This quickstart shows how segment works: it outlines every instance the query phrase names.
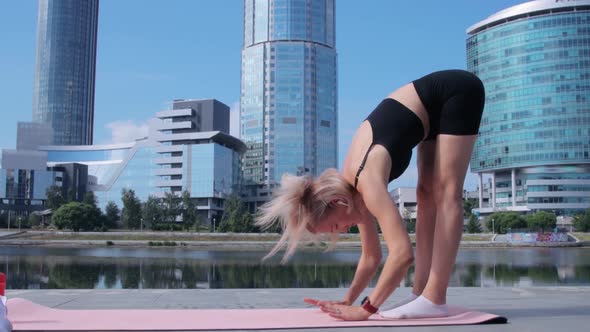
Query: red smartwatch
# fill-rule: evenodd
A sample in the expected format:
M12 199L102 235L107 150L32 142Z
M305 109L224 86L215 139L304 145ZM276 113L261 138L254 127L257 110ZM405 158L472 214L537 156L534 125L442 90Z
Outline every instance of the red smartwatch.
M373 306L370 302L370 300L367 295L361 302L361 307L368 312L372 314L374 314L378 312L378 308Z

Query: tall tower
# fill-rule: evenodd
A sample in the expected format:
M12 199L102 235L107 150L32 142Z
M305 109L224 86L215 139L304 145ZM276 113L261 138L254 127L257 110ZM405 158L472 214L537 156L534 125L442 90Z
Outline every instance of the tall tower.
M240 106L241 118L241 138L249 148L244 155L242 167L245 184L265 190L280 182L283 173L317 175L327 168L337 167L337 56L335 48L335 0L244 0L244 37L242 55L241 94ZM250 191L249 198L264 196L269 193Z
M57 1L39 0L37 31L36 61L33 104L33 122L49 123L53 129L52 145L92 145L93 139L95 77L99 0L63 0Z
M481 78L486 88L486 103L479 134L471 161L471 170L479 174L481 191L483 173L491 175L490 206L480 208L480 213L491 213L498 210L519 211L523 212L543 210L560 215L572 216L590 207L590 0L572 0L566 1L536 0L505 9L476 24L468 29L467 50L467 68Z

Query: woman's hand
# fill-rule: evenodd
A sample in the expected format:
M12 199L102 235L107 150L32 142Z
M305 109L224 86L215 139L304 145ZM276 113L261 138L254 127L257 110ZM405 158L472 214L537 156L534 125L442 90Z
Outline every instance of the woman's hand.
M304 298L304 302L305 302L312 305L320 307L321 311L327 312L326 307L328 305L340 305L349 306L351 303L345 300L337 301L325 301L309 298Z
M367 311L359 306L353 306L334 304L326 304L322 310L328 313L331 317L347 321L360 321L367 320L372 314Z
M304 298L305 302L319 307L324 312L328 313L331 317L343 320L355 321L359 321L368 319L372 314L368 312L361 307L351 306L351 303L345 300L339 301L323 301L315 299L308 298Z

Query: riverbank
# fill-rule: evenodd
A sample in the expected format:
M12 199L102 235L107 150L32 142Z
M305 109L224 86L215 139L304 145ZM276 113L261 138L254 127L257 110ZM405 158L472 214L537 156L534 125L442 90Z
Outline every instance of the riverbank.
M129 231L105 232L74 232L52 231L5 231L0 231L0 245L13 246L58 246L62 247L97 246L138 247L188 247L200 249L217 250L256 249L256 250L272 248L279 239L279 234L267 233L240 234L232 233L159 232L147 231L143 232ZM494 241L497 235L488 233L481 234L463 234L461 247L590 247L589 233L574 233L571 242L548 242L520 243L500 242ZM336 245L335 249L359 248L361 244L359 234L342 234ZM311 243L304 244L302 248L325 248L330 244L330 240L326 239L315 244ZM410 234L411 241L415 244L415 234Z
M61 309L227 309L307 308L302 297L315 297L323 299L339 299L345 294L347 288L291 288L289 289L134 289L34 290L7 290L7 296L11 298L20 297L46 306ZM590 322L588 299L590 295L590 287L573 287L539 287L517 288L502 287L492 288L462 287L450 287L448 293L448 303L503 316L508 319L508 324L495 325L443 326L413 327L396 327L394 331L419 331L430 332L471 331L480 332L513 331L530 331L545 332L563 330L582 331ZM383 328L352 328L308 329L287 330L290 331L383 331ZM392 304L408 295L411 289L404 287L397 290L383 306Z

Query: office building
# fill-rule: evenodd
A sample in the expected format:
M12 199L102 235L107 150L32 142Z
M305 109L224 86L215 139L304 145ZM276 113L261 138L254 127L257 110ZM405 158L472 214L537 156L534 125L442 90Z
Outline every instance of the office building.
M62 145L89 145L93 143L94 102L95 90L95 77L99 0L39 0L37 31L36 58L33 103L33 122L50 124L53 130L51 144Z
M401 215L403 220L409 219L416 220L417 216L417 204L416 187L398 187L393 190L389 193L392 199L395 203Z
M548 211L558 215L571 216L590 208L590 0L559 1L551 0L538 0L507 8L468 28L467 51L467 68L483 80L486 91L486 102L479 134L471 161L471 170L479 175L479 188L483 188L482 174L491 175L490 201L488 206L483 206L479 212L484 215L497 211L516 211L523 212ZM480 190L479 201L482 206L483 194Z
M187 99L179 99L172 102L172 110L183 109L192 109L195 117L193 121L198 130L203 132L214 131L219 131L226 134L230 134L230 130L229 126L230 122L230 107L214 99L203 99L199 100Z
M225 198L238 191L241 181L241 155L247 147L238 139L220 131L199 131L200 124L205 116L195 108L184 105L188 108L167 109L156 113L156 117L150 121L149 136L131 142L103 145L81 146L40 146L39 150L47 153L47 164L53 167L71 163L86 165L88 169L88 191L93 191L97 197L99 207L104 208L110 200L122 208L121 191L125 189L134 189L137 198L144 202L151 196L162 199L167 191L179 196L186 190L196 204L201 220L212 223L215 217L218 221L222 213ZM222 110L228 107L216 100L208 100L205 104L219 104Z
M284 173L318 175L325 169L337 166L337 56L335 46L335 5L333 0L244 0L244 36L242 54L241 93L240 101L241 123L241 138L248 147L242 162L246 198L252 208L268 199L273 188L280 180Z
M18 217L26 218L31 212L44 210L47 197L47 190L53 186L60 188L61 196L80 201L86 192L87 178L87 166L75 163L66 163L53 167L48 166L48 159L47 152L37 150L40 146L48 142L52 132L51 128L48 124L19 122L17 129L17 149L2 149L0 156L0 212L10 219Z

